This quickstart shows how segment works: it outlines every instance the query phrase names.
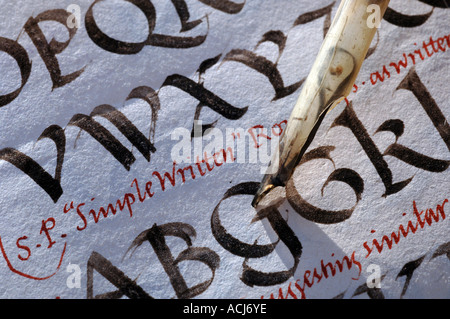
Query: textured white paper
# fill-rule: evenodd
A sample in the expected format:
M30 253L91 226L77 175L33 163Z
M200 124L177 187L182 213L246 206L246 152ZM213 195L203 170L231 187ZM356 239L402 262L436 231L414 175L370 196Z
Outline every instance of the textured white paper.
M180 32L180 17L172 1L66 1L16 1L2 1L0 37L12 40L26 52L31 66L30 73L17 97L0 108L1 190L1 225L0 298L89 298L116 291L125 277L133 283L131 293L159 298L392 298L450 298L449 204L449 85L450 17L448 8L431 6L425 1L391 1L390 8L404 17L393 22L383 19L373 43L374 52L366 59L350 96L327 115L308 151L329 150L329 159L323 155L301 164L296 170L292 189L280 192L300 194L306 204L328 211L353 210L347 219L324 224L299 213L286 198L275 210L280 219L259 216L251 206L251 190L262 178L262 169L267 163L250 160L257 150L267 150L268 141L283 129L302 86L286 89L306 77L322 42L325 28L336 11L340 1L271 0L238 2L185 0L190 21L201 20L191 30ZM157 98L160 104L150 140L156 149L148 160L107 118L97 115L90 118L109 132L127 151L119 154L135 156L128 170L102 144L73 122L76 114L87 116L99 105L109 105L119 111L148 139L152 129L152 108L143 98ZM215 144L220 151L226 145L212 137L222 136L235 142L247 139L243 153L235 150L236 161L217 165L210 157L211 170L202 162L200 168L192 161L174 163L172 152L181 140L180 132L191 133L195 119L205 125L215 123L217 131L204 135L203 146ZM72 82L54 88L49 69L25 27L28 20L55 8L71 12L79 24L71 39L67 27L56 21L42 21L37 24L49 44L53 38L61 43L70 40L63 51L55 55L62 76L84 69ZM130 55L108 51L88 31L86 16L91 7L98 28L110 38L136 44L151 38L147 18L137 4L150 6L154 8L154 34L205 39L197 45L179 49L180 38L170 47L149 43ZM54 199L28 175L6 159L12 149L26 155L54 179L58 167L56 143L50 137L39 139L45 129L57 124L66 140L59 184L63 192ZM13 56L0 49L0 95L5 95L21 87L21 70ZM215 95L195 116L200 100L175 84L177 79L202 88L200 96ZM119 200L124 208L95 220L93 214ZM240 115L230 119L211 107L219 100L230 106L223 113ZM156 172L174 174L175 186L166 178L164 191ZM408 184L384 197L389 185L411 179ZM127 99L132 90L145 86L146 96ZM167 250L150 245L149 237L164 239ZM178 170L191 166L195 179L187 168L184 183ZM150 181L152 196L140 201ZM206 69L199 73L202 62L212 58ZM276 228L287 230L281 239ZM224 197L230 189L238 195ZM237 241L249 250L240 251ZM350 120L345 126L344 109ZM406 60L408 64L401 67L398 60ZM378 252L373 240L383 246ZM336 178L324 186L330 175ZM151 235L138 236L151 229ZM116 297L131 297L119 292ZM416 74L421 81L410 80Z

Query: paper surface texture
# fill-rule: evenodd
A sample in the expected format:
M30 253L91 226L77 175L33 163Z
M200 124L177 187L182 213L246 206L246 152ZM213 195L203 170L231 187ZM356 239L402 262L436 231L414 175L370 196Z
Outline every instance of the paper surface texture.
M283 199L259 214L250 204L330 24L340 1L268 0L184 0L180 1L134 0L24 1L2 1L0 25L0 172L1 176L0 273L0 298L184 298L345 298L450 298L449 172L450 156L450 92L450 11L445 1L391 1L355 83L352 93L326 116L306 154L287 187L280 190Z

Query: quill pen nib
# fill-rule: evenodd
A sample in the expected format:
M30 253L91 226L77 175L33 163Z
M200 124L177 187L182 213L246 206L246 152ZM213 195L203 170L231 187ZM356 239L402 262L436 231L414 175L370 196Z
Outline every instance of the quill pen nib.
M253 207L256 208L261 200L274 188L275 188L275 186L271 184L268 184L266 187L262 188L260 188L258 192L253 199L252 204Z
M263 198L272 190L278 185L273 184L270 177L267 174L261 183L261 186L259 187L257 192L255 195L251 204L254 208L256 208Z

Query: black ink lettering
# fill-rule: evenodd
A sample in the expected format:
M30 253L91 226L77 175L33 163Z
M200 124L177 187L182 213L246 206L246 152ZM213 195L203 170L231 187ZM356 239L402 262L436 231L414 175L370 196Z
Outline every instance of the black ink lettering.
M425 86L420 79L413 66L397 88L398 89L403 89L411 91L420 103L435 127L446 144L448 149L450 150L450 125L446 119L444 115L431 95Z
M286 196L293 209L301 216L316 223L329 224L342 222L350 217L361 198L364 188L364 183L361 177L353 170L345 168L340 168L333 171L322 186L322 195L325 187L332 181L340 181L346 183L352 188L356 196L356 203L352 208L335 211L325 210L312 205L302 198L302 197L296 189L292 177L288 182L286 188ZM305 154L299 165L314 159L328 159L334 164L330 154L330 152L335 148L331 146L321 146L323 147L316 148Z
M14 91L5 95L0 95L0 107L7 105L11 102L18 96L25 85L30 75L31 71L31 62L28 55L26 51L20 44L15 41L11 40L7 38L0 37L0 50L6 53L15 59L19 67L21 75L21 86Z
M38 139L38 141L43 139L48 138L54 141L56 147L57 153L57 160L55 170L55 180L61 183L61 173L63 165L65 152L66 138L63 129L57 125L52 125L45 129Z
M345 291L341 293L340 293L332 298L330 299L343 299L345 295L346 291Z
M369 58L376 50L379 43L379 32L377 28L376 34L377 38L376 36L376 41L375 45L369 48L366 54L365 59Z
M110 52L120 54L136 54L140 52L146 44L146 41L135 43L126 42L117 40L110 37L101 31L97 25L93 15L93 7L102 0L95 0L89 8L85 16L85 24L86 30L89 36L94 43L103 49ZM153 33L156 21L156 14L155 9L151 1L145 0L126 0L129 2L138 7L143 13L147 19L149 36Z
M231 197L239 195L255 195L260 184L255 182L248 182L236 185L230 188L225 194L214 210L211 217L211 227L213 235L220 245L232 253L245 258L243 265L243 271L241 279L247 286L268 286L283 283L293 276L298 265L302 251L302 246L300 242L281 215L277 209L277 207L271 206L258 212L254 220L255 221L267 218L271 226L280 238L274 243L264 245L260 245L256 242L253 244L248 244L240 241L227 232L220 221L219 212L220 204L225 200ZM247 259L264 257L273 252L280 240L287 246L294 259L294 264L290 269L283 271L267 273L253 269L247 265Z
M180 32L183 32L188 31L194 28L202 22L202 21L203 20L199 19L192 21L188 21L190 17L190 14L187 6L185 1L183 0L171 0L176 10L181 22L182 27L181 28Z
M198 46L205 41L206 35L191 37L181 37L158 34L153 33L156 22L156 11L150 0L126 0L140 9L146 17L148 25L148 36L146 40L134 43L117 40L110 37L101 31L97 25L93 13L93 8L100 0L95 0L89 8L85 16L85 22L86 30L89 36L94 43L103 49L116 54L137 54L147 45L171 48L189 48ZM186 29L193 28L193 24L187 22L189 15L184 1L178 1L174 0L173 2L182 23L182 31L186 31ZM197 24L198 20L191 22Z
M150 161L150 153L157 151L153 145L134 125L125 115L110 105L105 104L96 107L90 114L91 117L97 116L101 116L105 118L118 128L119 131L139 150L147 161Z
M375 133L388 131L394 133L397 142L399 137L403 134L404 130L404 124L402 120L396 119L389 119L391 120L387 120L381 124Z
M393 156L411 165L419 168L425 170L432 172L444 172L450 166L450 161L437 159L426 156L397 143L394 143L387 148L383 154Z
M129 278L119 269L112 264L112 263L97 252L92 252L87 264L87 299L105 299L120 298L124 295L131 299L154 299L145 292L142 288ZM94 296L93 292L94 270L95 270L115 286L119 290Z
M112 123L141 153L147 161L150 161L150 154L156 152L156 149L151 141L154 140L155 129L160 105L158 97L155 91L149 87L141 86L132 90L128 96L127 100L134 98L142 99L148 103L152 111L152 115L150 129L150 134L149 138L145 137L126 116L111 105L101 105L96 107L89 116L82 114L77 114L73 116L68 125L76 126L87 132L101 144L128 170L135 161L134 155L124 146L104 127L93 119L96 116L102 116Z
M15 149L11 148L5 148L0 151L0 159L8 162L12 164L21 170L31 178L33 179L35 183L39 185L52 199L56 203L60 197L62 195L63 191L61 187L60 181L53 177L47 172L35 161L31 158L25 154Z
M357 139L360 144L371 161L385 186L386 190L385 194L382 196L387 196L398 192L408 185L412 179L412 178L399 182L393 183L392 173L378 148L370 137L367 131L355 113L351 103L349 103L342 113L335 119L331 126L331 127L342 126L349 128Z
M448 9L449 7L447 0L419 0L420 2L425 3L434 7L436 7L444 9Z
M450 260L450 242L448 242L441 245L437 248L433 254L430 259L433 259L440 256L445 255L446 255L449 260Z
M283 218L276 207L271 206L258 212L257 219L267 218L271 226L278 236L281 241L287 246L294 259L294 262L291 268L283 271L273 272L267 273L253 269L247 265L247 258L244 260L241 280L247 285L251 287L255 285L260 286L273 286L285 282L294 275L299 263L302 252L302 246L299 240Z
M383 131L388 131L393 132L396 138L396 142L387 147L387 148L383 154L384 156L388 155L393 156L411 165L428 171L435 172L442 172L446 170L450 164L450 161L435 159L424 155L417 152L397 143L398 138L403 134L404 130L404 125L402 121L397 119L392 119L386 121L379 127L375 133Z
M73 81L83 73L84 68L67 75L62 75L56 55L57 54L62 52L69 44L76 32L77 28L69 28L67 25L67 20L70 16L70 13L62 9L56 9L54 10L50 10L39 14L36 18L30 17L24 26L24 28L36 47L50 74L53 85L53 89L61 87ZM53 39L48 43L44 34L38 24L44 21L55 21L65 26L69 33L69 39L65 42L60 42Z
M194 120L191 132L191 139L196 137L201 137L205 135L207 131L215 126L218 120L214 121L213 123L207 124L203 124L199 127L195 127L199 125L197 122L199 120L202 109L205 105L200 102L196 107L194 116ZM200 65L197 71L199 78L198 83L203 86L203 81L202 77L205 72L210 68L216 64L217 64L221 57L221 53L215 57L208 59L204 60ZM199 136L196 135L197 132L202 132Z
M45 138L51 139L55 144L57 152L57 156L55 172L55 176L54 178L41 167L38 163L28 156L18 150L11 148L5 148L0 151L0 159L4 160L9 162L21 170L36 182L52 199L56 203L62 194L63 192L61 185L61 173L64 160L65 146L66 141L64 132L62 128L56 125L52 125L45 129L38 139L38 141Z
M207 36L205 35L193 37L181 37L173 36L158 34L151 34L145 45L148 45L169 48L176 48L181 49L190 48L201 45L205 41Z
M388 7L383 17L386 21L396 26L410 28L419 26L425 23L433 13L433 9L428 13L420 15L405 15L394 10Z
M190 225L182 223L169 223L162 225L156 225L137 236L128 250L135 249L140 246L143 242L148 241L151 245L168 276L178 298L183 299L192 298L204 292L210 285L214 279L215 271L219 266L220 260L219 256L209 248L203 247L192 247L192 242L191 237L195 237L195 230ZM187 285L178 267L180 262L189 260L194 261L198 261L204 264L211 270L212 274L211 278L190 288ZM165 236L173 236L178 237L184 240L189 247L182 251L177 258L173 257L171 252L165 241Z
M227 0L198 0L202 3L212 7L213 8L229 14L236 14L240 12L244 6L246 1L247 0L245 0L241 3L237 3Z
M201 83L201 76L210 68L216 64L217 64L220 59L222 55L220 54L212 58L204 60L200 65L198 69L197 68L197 72L199 75L199 83Z
M335 1L329 5L323 8L313 11L305 13L299 16L295 21L293 25L293 27L299 25L308 23L324 16L326 17L323 27L323 36L325 37L330 27L331 23L331 11L334 5L335 5Z
M125 168L125 169L130 170L131 165L135 162L135 158L133 154L103 126L97 122L90 116L82 114L75 114L71 119L68 124L70 126L76 126L90 134L94 138L120 162Z
M420 265L423 261L425 257L426 256L423 256L413 261L406 263L398 274L396 278L397 279L402 276L406 276L405 284L404 284L400 298L402 298L406 292L408 288L409 284L414 272Z
M277 45L278 47L279 52L278 57L275 64L277 64L285 48L287 37L282 31L276 30L272 30L265 33L262 38L257 44L255 48L256 49L260 45L265 42L271 42Z
M156 125L158 117L158 113L161 107L159 99L157 94L151 87L145 86L140 86L132 90L126 99L127 101L134 98L139 99L146 101L149 105L151 109L152 113L151 118L151 122L149 136L149 140L154 142L155 133L156 129ZM152 143L151 148L154 152L156 151Z
M237 108L222 99L203 87L202 85L197 83L192 80L181 75L175 74L168 76L162 86L173 86L179 88L198 100L199 102L228 119L236 120L242 117L247 111L248 107L241 108Z
M241 63L255 70L268 78L275 91L275 97L272 99L275 100L280 99L289 95L293 93L301 86L305 79L303 79L295 83L285 87L282 77L277 68L277 65L266 58L258 55L250 51L241 49L233 49L224 57L224 61L233 61Z
M275 248L277 243L267 244L266 245L250 244L245 243L239 240L228 233L222 224L219 215L219 208L221 202L233 196L242 195L250 195L255 194L257 190L256 187L259 183L243 183L234 186L228 190L214 210L211 217L211 226L212 232L215 238L225 249L238 256L248 258L258 258L266 256L271 253L272 253Z

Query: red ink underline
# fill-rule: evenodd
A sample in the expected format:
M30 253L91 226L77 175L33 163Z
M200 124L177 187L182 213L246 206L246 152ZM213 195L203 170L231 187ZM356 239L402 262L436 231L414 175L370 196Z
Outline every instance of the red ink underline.
M38 277L27 274L18 270L13 266L8 257L5 250L0 236L0 249L9 269L13 272L23 277L35 280L45 280L50 278L56 274L60 268L61 265L65 254L67 243L64 243L64 247L62 252L60 258L59 262L54 273L44 277Z

